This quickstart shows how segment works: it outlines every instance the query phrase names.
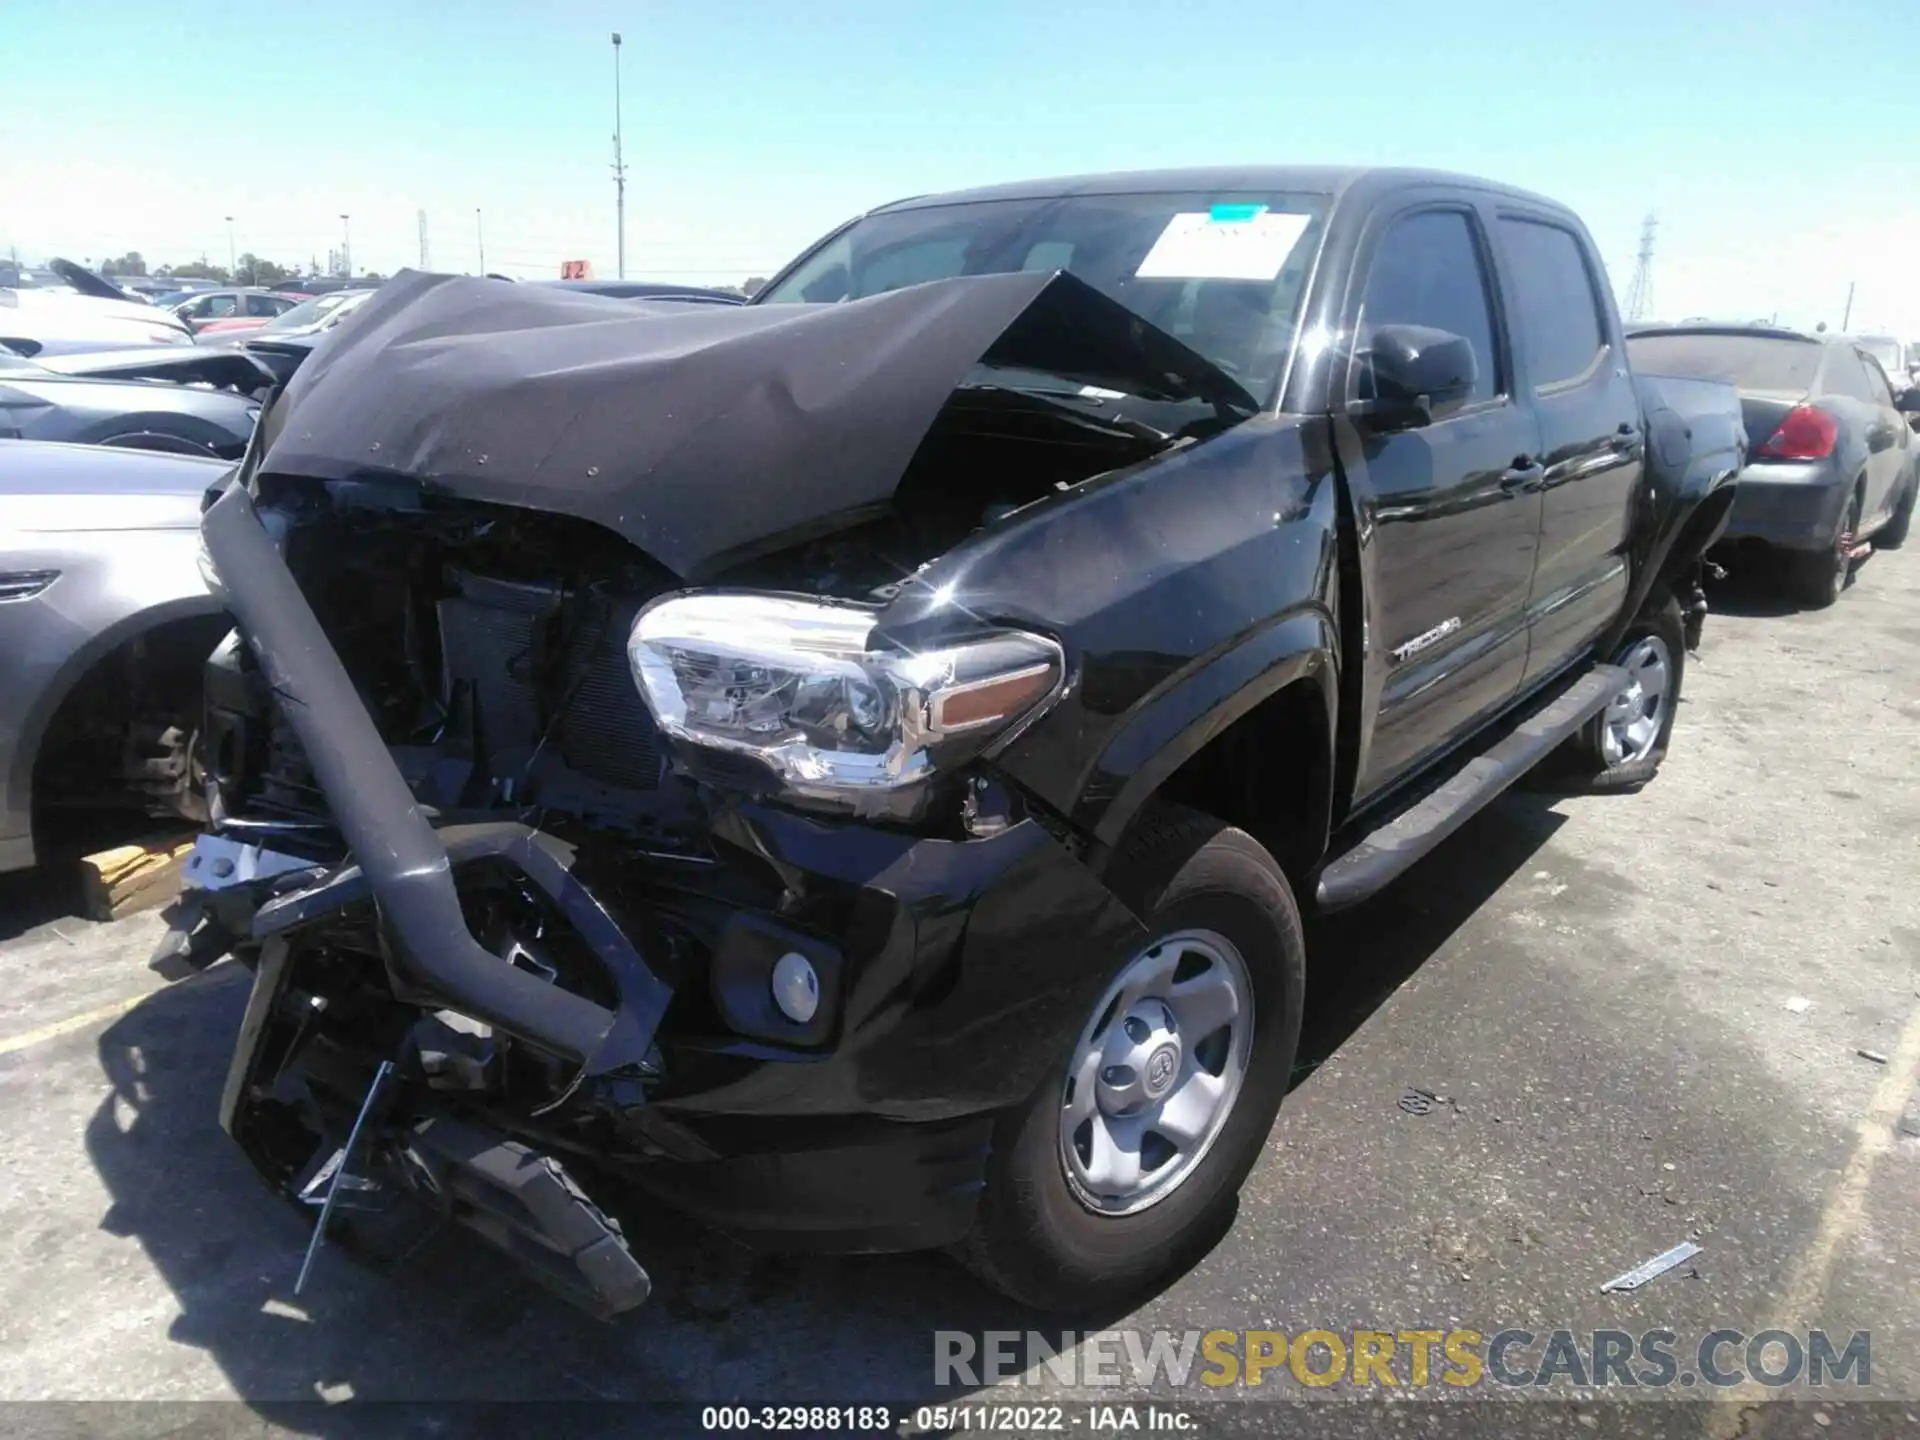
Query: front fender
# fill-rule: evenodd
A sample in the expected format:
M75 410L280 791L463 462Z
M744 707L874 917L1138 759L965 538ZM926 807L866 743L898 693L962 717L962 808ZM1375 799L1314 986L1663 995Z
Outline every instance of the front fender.
M1288 682L1310 673L1330 682L1338 501L1330 442L1324 422L1269 415L1246 422L1199 445L1087 482L993 524L919 574L883 616L881 629L909 649L936 642L958 625L985 623L1021 625L1055 636L1067 657L1067 691L1038 720L988 753L1001 772L1096 843L1109 839L1160 781L1231 721Z
M1336 734L1337 635L1331 614L1317 602L1278 619L1186 674L1134 710L1103 752L1081 792L1072 819L1102 847L1115 846L1141 808L1168 779L1226 729L1289 685L1305 680L1315 685L1326 717L1327 753L1302 759L1330 776L1332 769L1331 737Z

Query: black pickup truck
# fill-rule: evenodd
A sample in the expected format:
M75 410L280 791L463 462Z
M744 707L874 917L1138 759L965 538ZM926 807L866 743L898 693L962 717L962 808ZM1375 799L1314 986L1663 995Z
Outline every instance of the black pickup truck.
M1276 168L1098 177L907 201L829 235L742 307L671 307L424 274L396 277L326 341L268 409L246 460L207 500L204 567L239 621L208 667L209 829L196 850L180 963L237 948L257 976L222 1102L222 1123L272 1185L319 1208L315 1237L398 1254L436 1224L463 1224L584 1307L610 1315L645 1299L647 1242L615 1218L629 1186L761 1244L871 1249L949 1246L1004 1291L1042 1306L1117 1300L1163 1279L1206 1238L1260 1153L1288 1084L1305 998L1301 907L1343 907L1378 890L1540 761L1571 783L1630 790L1660 766L1701 616L1700 559L1724 523L1744 451L1739 401L1724 385L1632 375L1598 255L1576 217L1541 197L1443 173Z

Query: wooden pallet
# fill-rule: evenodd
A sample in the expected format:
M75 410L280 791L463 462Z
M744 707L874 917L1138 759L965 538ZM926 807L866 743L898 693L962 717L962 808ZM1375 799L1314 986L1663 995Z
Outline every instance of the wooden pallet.
M89 918L107 922L168 903L179 894L184 865L193 847L193 835L176 831L154 836L87 856L81 861L84 899Z

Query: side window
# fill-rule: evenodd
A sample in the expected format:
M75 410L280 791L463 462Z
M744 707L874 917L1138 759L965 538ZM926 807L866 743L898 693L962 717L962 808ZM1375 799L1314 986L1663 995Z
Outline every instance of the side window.
M1589 370L1605 342L1600 298L1577 236L1558 226L1530 220L1503 218L1500 225L1513 284L1516 313L1514 328L1523 341L1530 377L1537 388L1573 379Z
M1870 383L1865 363L1857 352L1849 345L1835 345L1830 351L1821 386L1823 392L1867 403L1878 403Z
M237 297L230 294L209 297L204 306L198 313L196 318L225 318L234 315L237 309Z
M1425 211L1393 222L1370 261L1360 321L1363 336L1384 325L1418 325L1444 330L1468 339L1473 348L1479 374L1467 404L1491 399L1502 391L1496 332L1485 269L1469 215L1460 211Z
M258 294L250 294L245 297L245 313L250 316L271 316L277 314L278 310L272 297Z
M1867 376L1869 392L1872 402L1886 409L1894 409L1894 399L1888 379L1882 367L1871 355L1864 352L1857 352L1859 361Z

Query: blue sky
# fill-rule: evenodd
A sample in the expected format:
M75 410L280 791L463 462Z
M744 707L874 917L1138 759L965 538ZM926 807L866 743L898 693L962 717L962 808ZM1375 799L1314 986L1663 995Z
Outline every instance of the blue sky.
M1849 281L1857 282L1853 325L1920 329L1920 5L1911 0L1824 0L1819 8L1760 0L1628 0L1574 6L1467 0L1322 6L1222 0L814 4L583 0L567 4L337 0L299 8L267 1L12 3L0 63L10 142L0 147L0 250L97 258L137 247L152 261L226 256L230 213L239 248L283 260L324 258L349 213L355 266L387 270L418 260L417 211L426 210L434 268L474 269L479 207L489 268L533 277L577 256L614 272L611 30L623 32L629 275L728 282L767 272L848 214L900 195L1036 175L1181 164L1311 161L1423 164L1476 172L1550 193L1583 213L1624 293L1644 213L1659 212L1654 311L1839 323Z

